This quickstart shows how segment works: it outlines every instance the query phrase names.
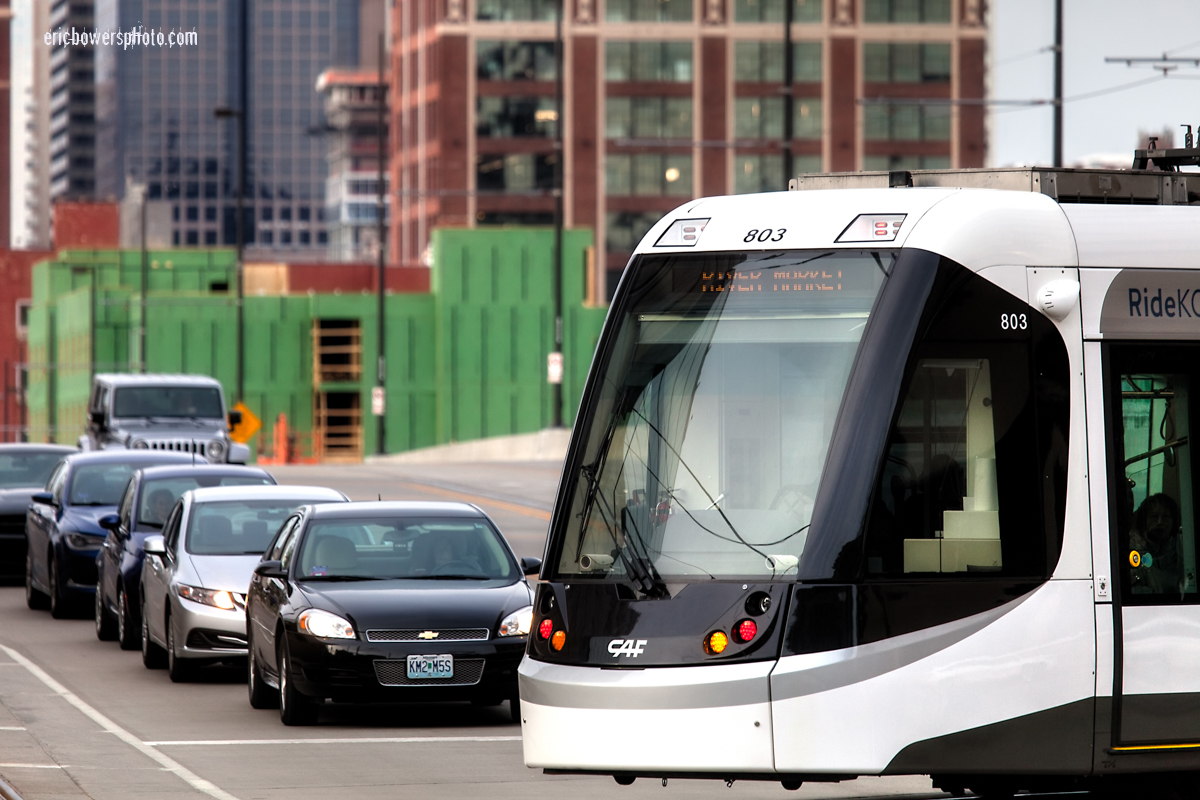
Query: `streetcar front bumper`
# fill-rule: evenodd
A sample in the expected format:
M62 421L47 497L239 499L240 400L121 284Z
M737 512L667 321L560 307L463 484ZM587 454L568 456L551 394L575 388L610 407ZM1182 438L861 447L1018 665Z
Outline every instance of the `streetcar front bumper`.
M524 755L527 766L554 771L651 776L702 774L714 776L775 773L769 679L775 661L673 668L619 669L552 664L525 657L519 669Z

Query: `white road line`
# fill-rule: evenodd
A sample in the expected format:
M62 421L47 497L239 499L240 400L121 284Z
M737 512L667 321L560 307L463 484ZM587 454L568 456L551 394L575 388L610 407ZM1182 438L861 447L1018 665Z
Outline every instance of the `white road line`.
M13 726L0 726L0 731L25 731L26 729L25 727Z
M40 769L63 769L67 766L61 765L29 764L28 763L0 763L0 768L17 768Z
M197 790L219 800L239 800L235 796L223 790L211 782L200 777L169 757L143 742L86 703L22 654L4 645L0 645L0 650L22 666L50 689L91 719L103 729L115 735L124 742L150 758Z
M476 736L446 737L437 737L317 738L246 740L198 740L152 741L143 743L150 747L251 745L304 744L363 744L386 743L432 743L455 742L506 742L521 741L521 736Z

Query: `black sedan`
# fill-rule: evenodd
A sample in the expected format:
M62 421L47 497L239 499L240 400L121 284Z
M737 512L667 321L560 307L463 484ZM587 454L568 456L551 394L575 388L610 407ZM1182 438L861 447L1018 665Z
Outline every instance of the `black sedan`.
M345 702L382 702L468 700L485 706L510 700L513 719L518 719L517 670L525 649L532 617L532 592L524 576L540 568L539 558L518 559L489 518L476 506L458 503L381 502L306 506L287 519L256 569L247 595L248 685L251 705L260 709L279 703L281 719L288 726L314 723L323 699Z
M275 485L274 477L260 468L235 465L214 465L204 462L194 465L155 466L133 472L116 513L100 518L99 524L109 531L96 558L97 582L95 621L97 637L102 640L117 639L122 649L135 650L141 646L139 590L143 560L142 542L149 536L161 534L164 525L177 500L187 491L199 488L224 486Z
M43 488L57 463L70 453L79 452L74 447L45 444L1 444L0 449L0 582L19 581L23 575L26 555L26 536L25 532L26 512L31 501L31 495Z
M107 533L99 524L100 517L114 513L133 471L145 467L169 464L190 464L193 460L190 454L163 451L110 450L68 455L55 469L42 492L34 493L27 513L26 600L30 608L49 608L56 619L68 616L86 599L90 608L96 582L96 555Z

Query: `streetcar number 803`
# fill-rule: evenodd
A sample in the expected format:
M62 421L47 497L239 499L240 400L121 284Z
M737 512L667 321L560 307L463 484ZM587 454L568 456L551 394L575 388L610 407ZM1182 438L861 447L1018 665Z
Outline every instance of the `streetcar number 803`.
M1028 320L1026 314L1011 313L1011 314L1002 313L1000 319L1000 326L1002 330L1026 330L1028 327Z
M742 240L747 243L752 242L766 242L770 241L775 242L781 241L787 229L781 228L779 229L750 229Z

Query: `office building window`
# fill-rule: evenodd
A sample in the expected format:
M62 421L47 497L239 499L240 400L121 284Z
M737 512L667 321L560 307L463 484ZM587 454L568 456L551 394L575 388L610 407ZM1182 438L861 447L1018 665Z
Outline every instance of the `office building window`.
M610 196L669 196L690 197L693 193L693 179L692 156L688 154L606 154L606 193Z
M735 0L735 21L741 23L767 22L772 23L783 23L785 14L785 0ZM793 0L792 5L793 23L818 23L822 21L822 0Z
M206 245L215 246L217 243L217 232L214 230L210 230L205 232L204 236Z
M790 176L784 173L783 158L782 154L759 154L737 153L734 158L734 190L736 194L779 191L785 190ZM822 165L821 157L817 155L793 155L793 172L797 174L801 173L820 172Z
M259 241L264 245L272 245L274 239L273 232L269 230L261 230L258 235Z
M927 169L950 169L951 165L949 156L924 156L872 155L864 157L863 170L868 171L885 171Z
M632 252L643 237L663 216L661 212L608 212L606 216L606 231L605 238L607 250L611 253L623 253Z
M735 45L735 77L736 81L780 83L784 80L783 43L776 41L737 41ZM820 82L822 78L822 47L820 42L793 42L793 82Z
M864 0L864 21L868 23L949 23L951 19L950 0Z
M481 192L529 192L553 189L555 154L514 154L508 155L486 154L477 157L476 166L477 189Z
M205 206L205 221L216 221L218 217L217 210L216 206Z
M279 220L289 222L292 220L292 209L288 205L283 207L279 208Z
M300 231L298 234L299 244L303 245L307 245L311 244L311 236L309 231Z
M869 141L948 141L950 137L950 107L946 105L899 104L895 105L874 104L864 107L864 138Z
M284 230L280 232L280 244L287 245L292 244L292 234L290 230Z
M264 206L261 210L260 216L262 221L268 222L273 220L273 213L274 209L270 206Z
M186 209L186 217L188 221L197 221L199 218L199 211L198 207L194 206L188 206Z
M606 19L611 22L688 22L692 20L693 11L692 6L693 0L605 0Z
M197 245L199 242L199 236L198 231L190 230L186 232L186 245Z
M869 82L912 83L948 83L951 76L951 46L946 44L884 43L865 43L864 48L864 80Z
M554 216L552 212L488 212L483 211L476 213L477 224L481 226L507 226L511 225L526 226L545 226L552 225L554 221Z
M778 139L783 137L784 97L744 97L735 99L735 139ZM793 103L793 125L792 138L801 140L820 139L822 130L822 100L815 98L796 98Z
M553 97L504 96L500 97L480 97L477 101L476 130L480 137L499 138L539 137L548 138L555 136L556 118L555 101Z
M612 139L632 138L637 139L656 139L663 138L692 140L692 98L657 97L608 97L606 101L606 137Z
M487 21L554 21L556 13L557 0L476 0L476 19Z
M480 40L476 43L477 78L481 80L526 81L553 81L555 77L555 66L554 43L547 41L506 41Z
M624 82L635 81L690 82L693 78L692 42L610 41L605 44L605 80L612 82Z

